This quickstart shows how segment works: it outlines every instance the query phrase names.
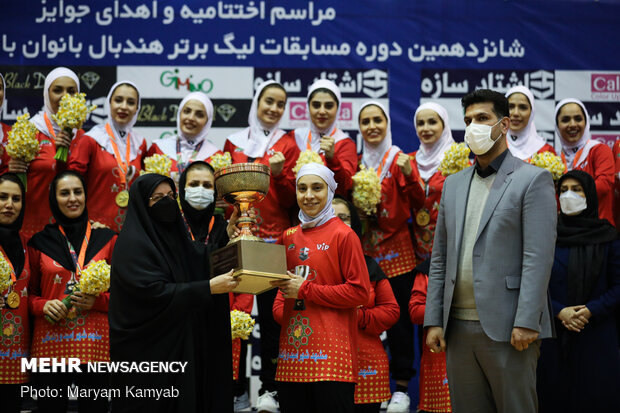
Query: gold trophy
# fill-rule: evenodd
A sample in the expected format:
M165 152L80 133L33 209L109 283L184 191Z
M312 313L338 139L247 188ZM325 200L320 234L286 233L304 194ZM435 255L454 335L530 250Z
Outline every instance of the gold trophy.
M215 183L218 192L226 202L236 205L241 213L236 225L241 228L241 235L231 240L227 246L211 253L211 264L212 274L221 274L234 269L233 276L239 277L240 281L234 292L242 293L259 294L272 288L270 281L280 279L289 279L286 270L286 251L283 245L266 243L259 237L251 233L256 224L255 218L249 216L248 209L263 200L269 190L270 176L270 170L268 166L257 163L241 163L224 167L215 173Z

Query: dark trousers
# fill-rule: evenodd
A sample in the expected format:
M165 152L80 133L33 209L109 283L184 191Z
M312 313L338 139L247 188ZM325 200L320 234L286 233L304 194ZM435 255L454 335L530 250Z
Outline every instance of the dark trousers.
M319 381L321 382L298 383L294 382L277 382L280 408L280 413L355 413L354 394L356 383Z
M64 413L67 411L68 399L67 388L73 383L81 388L104 389L110 389L110 384L109 375L97 373L89 373L83 370L83 373L39 373L34 375L33 380L34 387L38 389L49 387L51 389L59 389L61 396L56 398L50 397L38 397L37 401L38 409L38 413ZM78 411L81 413L108 413L108 399L99 397L95 400L83 398L78 398Z
M247 390L248 386L247 385L248 378L246 377L247 371L246 364L248 345L248 341L242 339L240 342L240 351L239 370L239 374L238 379L233 381L233 395L236 397L243 395Z
M366 404L355 404L355 413L379 413L380 411L381 403L370 403Z
M413 368L415 355L414 350L414 327L411 321L408 308L413 286L414 276L414 272L409 272L389 279L390 284L400 309L400 315L398 320L394 326L387 330L387 334L390 356L390 371L392 379L410 381L415 374L415 369Z
M278 289L273 289L257 295L258 319L260 330L260 340L261 374L260 372L261 387L260 394L266 391L276 391L276 384L275 379L279 348L280 325L273 319L273 305Z
M2 406L1 411L8 413L19 413L21 409L21 388L22 384L0 384L0 402ZM24 386L28 386L30 383L23 383Z

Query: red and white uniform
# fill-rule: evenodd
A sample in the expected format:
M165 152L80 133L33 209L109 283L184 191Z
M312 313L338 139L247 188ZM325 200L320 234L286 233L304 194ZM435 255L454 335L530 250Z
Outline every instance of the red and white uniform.
M446 361L445 352L437 353L431 352L429 347L425 344L426 340L426 331L423 338L423 352L421 357L419 385L420 401L417 409L427 411L450 412L451 408L446 366ZM423 325L428 285L428 276L425 274L418 274L415 279L411 297L409 304L409 311L411 319L414 324Z
M384 279L375 282L371 282L370 297L367 305L359 308L357 312L358 336L358 381L355 391L355 404L379 403L390 399L391 395L389 381L389 363L388 358L380 338L381 334L392 326L398 319L400 311L388 280Z
M68 169L78 172L86 178L86 187L89 188L87 205L89 218L94 221L102 223L114 231L119 232L122 228L126 211L116 203L116 197L120 191L127 189L138 176L143 168L143 162L146 152L146 141L142 138L129 135L128 139L131 143L129 160L134 172L131 176L126 176L126 185L122 184L121 169L113 151L110 151L95 139L87 134L79 139L74 139L70 149L70 154L67 164ZM126 151L119 147L119 152L121 156L121 162L126 162Z
M443 186L446 177L441 172L436 171L424 185L425 199L422 208L414 209L413 224L416 242L415 248L416 264L423 261L431 256L435 230ZM429 214L430 219L426 225L423 218L418 224L417 215L421 210ZM411 153L414 171L418 172L418 166L415 158L418 151Z
M254 295L250 294L234 293L229 293L230 311L237 310L242 311L248 314L251 314L254 300ZM232 350L233 372L233 380L238 380L239 376L241 344L241 338L232 339Z
M73 273L61 266L48 256L36 249L30 247L28 252L30 257L30 265L32 270L29 288L29 309L34 318L34 329L31 352L31 357L51 357L55 358L76 357L80 359L81 363L104 361L109 361L109 326L107 317L109 298L109 292L102 293L97 297L91 310L83 311L73 307L66 318L55 324L46 321L43 312L43 307L48 300L55 299L62 300L66 296L65 291L67 282L71 280ZM110 264L116 238L116 235L90 261L106 260Z
M409 176L405 176L396 163L392 161L386 176L381 182L381 201L377 206L377 215L376 220L371 220L368 231L363 235L363 243L364 253L374 258L379 264L386 275L390 278L409 272L415 267L416 263L413 245L407 223L412 208L420 208L424 201L424 193L419 183L420 179L416 169Z
M19 295L20 301L19 306L13 309L6 305L0 311L1 315L0 320L0 385L5 384L18 384L28 382L28 374L21 369L21 358L29 358L30 346L30 332L28 308L28 285L31 274L28 258L28 252L26 252L24 267L19 277L16 277L16 283L10 288ZM22 235L22 245L26 245L27 239ZM1 295L7 291L0 291Z
M300 225L286 230L278 242L286 247L288 269L292 272L297 265L308 265L312 270L299 289L298 298L304 300L305 310L299 311L293 310L295 299L284 299L282 293L278 293L274 302L274 319L282 326L277 367L276 380L288 382L311 382L324 381L357 382L358 376L357 347L357 307L368 303L370 285L368 272L358 238L354 232L338 218L334 217L319 226L302 230Z
M10 158L6 152L6 146L8 143L8 133L11 129L10 125L0 122L0 133L1 131L0 140L0 174L4 174L4 173L8 172L8 163Z
M285 163L281 173L271 177L269 190L265 198L259 203L254 206L258 225L258 235L268 242L275 242L285 229L290 227L289 209L296 205L295 184L295 175L292 170L300 153L294 140L289 135L283 135L267 151L263 157L251 160L269 166L269 159L277 152L282 152L285 158ZM224 150L230 153L233 163L245 163L250 161L241 148L237 147L230 139L225 142Z

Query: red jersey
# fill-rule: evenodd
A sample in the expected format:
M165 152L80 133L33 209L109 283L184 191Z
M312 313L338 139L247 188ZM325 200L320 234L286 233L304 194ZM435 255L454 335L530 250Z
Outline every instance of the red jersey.
M352 176L357 172L357 150L355 142L351 138L347 137L339 140L335 143L334 150L334 155L331 159L327 159L324 154L320 154L324 164L334 173L334 178L338 186L335 193L347 197L353 185ZM296 132L305 139L309 132L309 128L301 128L290 132L285 136L290 136L297 145L300 151L308 150L307 146L303 147L298 144L296 138ZM334 131L335 134L343 133L337 128Z
M10 158L6 152L6 146L8 143L8 133L11 129L11 127L5 124L0 122L0 134L1 132L0 139L0 175L8 172L8 163Z
M377 219L371 219L368 231L363 235L363 242L364 252L376 260L386 275L390 278L411 271L415 266L416 261L410 233L408 229L407 222L410 217L410 209L422 207L424 200L424 192L419 182L420 178L417 169L413 169L410 176L405 176L401 171L396 162L392 162L388 173L381 183L381 200L377 207Z
M370 285L368 272L358 236L338 218L333 218L326 223L317 227L302 230L301 226L290 228L284 232L278 242L286 247L288 269L293 273L297 265L310 266L310 273L299 289L298 298L304 300L305 310L294 310L294 299L284 299L282 293L278 293L274 302L274 319L282 326L280 338L276 380L288 382L310 382L325 381L356 382L358 378L357 357L357 307L368 303Z
M88 193L87 205L89 218L94 221L102 223L114 231L120 232L125 217L126 209L116 204L116 197L119 192L125 189L121 181L118 163L114 155L105 150L97 141L88 135L84 135L81 139L75 139L72 144L66 168L76 171L85 177ZM129 161L135 171L128 184L130 185L139 175L143 167L143 159L146 153L146 143L143 139L135 159Z
M388 358L380 338L381 333L394 325L399 318L400 310L388 280L384 279L375 282L371 282L370 297L367 305L359 308L357 313L358 327L358 381L354 396L356 404L379 403L390 399L391 395L389 381L389 363Z
M29 309L34 318L34 328L31 357L53 357L57 358L70 357L79 357L82 363L101 361L109 361L109 334L108 313L109 292L102 293L97 297L91 310L83 311L73 307L66 318L57 323L53 324L46 320L43 313L43 307L48 300L65 298L67 283L76 277L75 273L66 269L45 254L29 246L30 264L32 271L29 286ZM115 235L90 261L106 260L110 264L116 239Z
M437 353L432 353L426 343L426 331L423 337L423 351L420 364L419 392L420 396L419 410L432 411L451 412L451 407L446 365L446 361L445 352ZM425 274L418 274L415 279L409 304L409 311L411 320L414 324L423 325L428 284L428 276Z
M425 199L422 208L414 209L413 226L416 240L415 251L417 264L430 257L431 255L434 237L434 233L436 225L443 186L445 179L441 172L436 171L424 185ZM418 151L411 154L415 171L419 171L415 157Z
M258 158L252 161L269 166L269 159L277 152L281 152L285 158L283 170L279 175L271 175L269 190L265 198L259 203L254 206L255 210L258 228L258 235L268 242L275 242L285 229L290 227L289 211L296 203L296 194L295 175L292 170L296 163L300 152L293 138L288 135L284 135L268 150L262 158ZM250 161L247 156L243 153L243 149L236 146L228 139L224 147L224 151L230 152L233 163L245 163Z
M66 165L64 162L55 160L56 149L55 140L40 132L36 135L39 142L39 153L35 159L29 164L27 175L28 188L26 194L26 208L22 230L27 239L31 238L34 234L42 230L45 225L51 222L52 215L49 206L49 185L57 173L65 169ZM80 129L74 137L73 142L79 140L84 135L84 131Z
M237 310L246 312L247 314L251 314L254 300L254 295L250 294L234 293L230 292L229 297L230 311ZM239 378L240 355L241 349L241 338L232 339L232 350L233 372L233 380L238 380Z
M615 226L613 207L613 194L615 169L614 158L612 151L606 144L597 144L592 147L588 153L586 159L577 166L574 170L581 170L591 175L595 181L599 205L599 217L606 219Z
M170 137L153 141L145 157L149 157L155 154L166 155L171 161L171 177L176 184L178 185L180 177L178 161L179 156L183 158L182 154L177 153L175 144L177 140L177 137L171 138ZM185 163L185 168L195 161L202 161L210 163L213 155L217 154L222 155L222 151L218 149L208 141L204 139L203 143L197 151L184 159L182 159L182 164Z
M18 307L13 309L6 305L0 311L1 315L0 334L0 385L5 384L18 384L28 382L28 374L21 371L21 358L29 358L30 342L30 333L28 307L28 285L31 273L28 258L28 252L26 252L24 267L16 281L11 287L12 291L17 293L20 299ZM26 238L21 236L23 246L26 246ZM3 295L7 291L0 291Z

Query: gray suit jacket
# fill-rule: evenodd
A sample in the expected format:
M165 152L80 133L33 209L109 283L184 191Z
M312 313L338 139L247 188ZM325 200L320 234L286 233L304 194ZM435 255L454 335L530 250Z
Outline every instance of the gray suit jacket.
M540 332L539 338L553 337L553 327L547 291L554 255L556 234L557 207L553 181L550 173L544 169L530 165L513 156L508 152L497 173L482 214L473 250L473 268L474 294L481 325L486 334L494 341L510 341L513 327L524 327ZM456 279L470 183L474 173L474 167L470 167L447 178L444 184L435 234L431 263L424 326L442 326L447 331L450 311Z

